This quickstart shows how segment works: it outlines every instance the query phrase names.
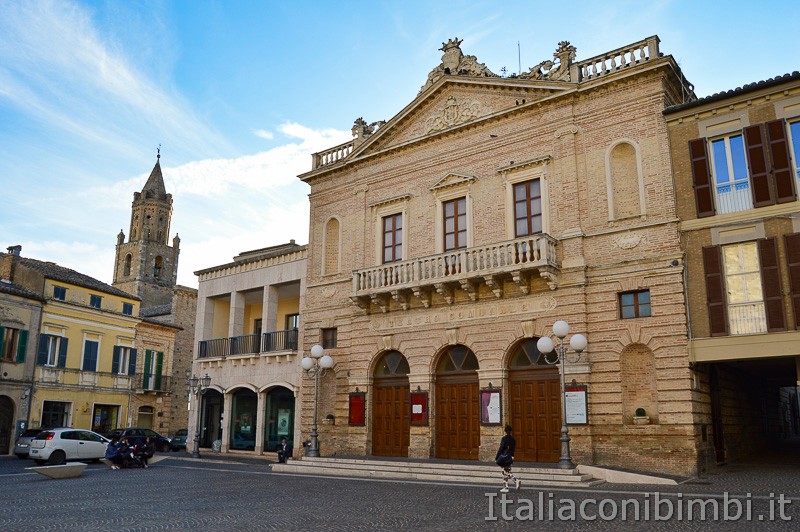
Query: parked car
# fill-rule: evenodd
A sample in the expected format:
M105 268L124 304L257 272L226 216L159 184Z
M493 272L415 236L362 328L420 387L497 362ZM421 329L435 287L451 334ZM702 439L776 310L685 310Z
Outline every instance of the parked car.
M131 445L140 445L144 443L147 437L151 438L156 451L160 452L169 451L171 444L170 438L165 437L150 429L142 428L120 428L113 430L106 435L107 438L126 438Z
M19 459L24 459L29 457L29 452L30 444L34 437L40 433L44 429L38 428L29 429L29 428L22 433L16 440L15 444L14 453Z
M30 458L34 459L37 464L49 463L53 465L60 465L69 460L98 460L104 457L109 440L99 434L88 430L68 428L47 429L38 433L31 442L29 450Z
M188 433L188 429L179 429L172 438L170 446L172 451L176 452L180 450L184 450L186 449Z

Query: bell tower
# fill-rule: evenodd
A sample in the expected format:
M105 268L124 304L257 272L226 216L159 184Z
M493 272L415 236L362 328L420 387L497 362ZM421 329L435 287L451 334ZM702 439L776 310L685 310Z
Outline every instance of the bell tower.
M168 241L172 210L172 195L166 192L160 165L160 148L155 165L141 192L134 192L128 241L122 229L117 236L115 267L112 286L142 298L141 307L146 308L170 304L172 300L173 290L177 282L177 272L180 238L176 235L172 241L172 246L168 246Z

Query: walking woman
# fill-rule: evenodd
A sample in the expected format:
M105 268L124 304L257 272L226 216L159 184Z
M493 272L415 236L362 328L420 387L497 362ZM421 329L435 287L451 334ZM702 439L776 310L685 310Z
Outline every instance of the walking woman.
M499 449L496 456L496 463L502 468L503 482L503 488L499 491L506 494L509 490L508 488L509 480L513 480L515 485L515 489L519 491L521 484L521 480L514 475L511 471L511 467L513 463L516 442L512 434L512 427L509 425L505 425L505 435L501 440Z

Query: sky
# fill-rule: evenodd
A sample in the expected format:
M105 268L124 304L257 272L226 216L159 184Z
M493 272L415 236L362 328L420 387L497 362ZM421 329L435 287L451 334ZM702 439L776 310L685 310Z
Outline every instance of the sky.
M568 40L576 47L578 61L658 34L662 53L673 55L700 97L800 69L800 45L796 42L800 5L797 1L742 1L654 0L644 1L416 1L116 0L106 1L42 0L0 0L0 249L19 244L25 257L56 262L111 284L117 232L129 230L133 192L142 190L161 146L161 164L167 191L173 195L172 236L181 235L178 283L196 288L195 271L229 262L240 252L288 242L308 243L308 186L295 176L311 170L311 154L349 140L354 119L389 120L416 97L429 72L441 62L441 44L454 37L463 38L462 49L497 74L524 71L553 55L559 41Z

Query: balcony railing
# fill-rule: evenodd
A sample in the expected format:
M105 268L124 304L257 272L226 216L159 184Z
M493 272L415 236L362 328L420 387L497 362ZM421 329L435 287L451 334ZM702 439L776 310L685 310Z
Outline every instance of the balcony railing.
M139 374L132 377L132 388L137 391L142 392L150 392L169 393L171 390L172 381L170 376L143 375Z
M222 357L234 355L254 354L281 351L296 351L298 344L298 329L268 332L260 335L256 334L199 341L198 349L198 358L205 358Z
M730 335L754 334L767 333L767 326L765 310L763 302L753 303L729 305L728 309L730 329Z
M392 263L354 271L352 300L363 307L371 301L380 305L388 294L406 308L404 291L412 291L427 307L430 302L424 292L426 287L433 287L451 303L452 295L448 295L454 285L459 285L475 300L478 283L485 282L498 297L502 297L502 281L507 277L513 279L526 294L529 289L528 271L538 270L541 277L545 278L553 290L557 284L557 271L556 240L547 234L538 234L509 241L462 249L431 256Z

